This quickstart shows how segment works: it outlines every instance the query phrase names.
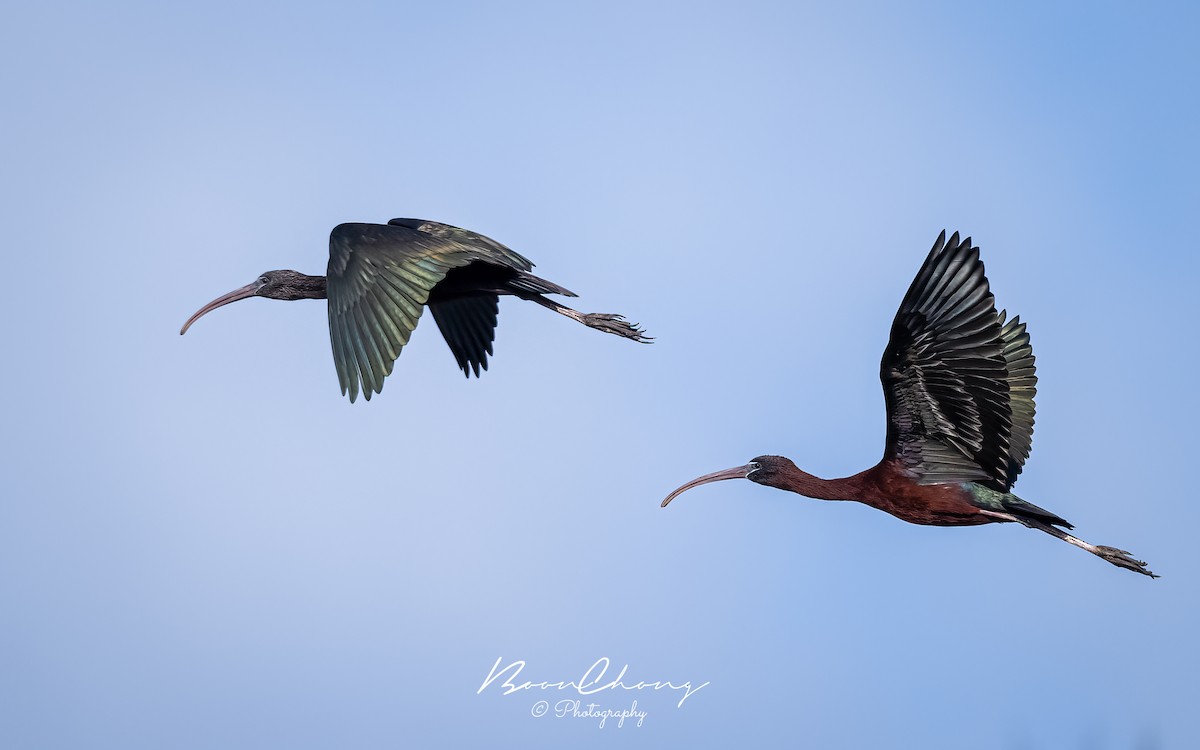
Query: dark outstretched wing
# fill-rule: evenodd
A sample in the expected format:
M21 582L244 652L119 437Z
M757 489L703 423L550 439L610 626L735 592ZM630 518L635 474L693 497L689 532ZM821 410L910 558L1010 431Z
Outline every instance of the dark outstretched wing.
M331 234L327 286L331 345L342 391L354 402L361 386L366 399L381 391L384 378L391 373L396 359L409 338L434 287L452 270L480 260L526 272L533 266L526 258L483 236L432 222L398 220L388 225L355 223L336 226Z
M1026 327L1017 316L1005 323L1006 311L1000 311L999 318L1002 328L1003 354L1007 369L1011 415L1011 432L1009 440L1009 461L1006 476L1009 486L1015 483L1031 450L1035 414L1036 378L1035 360Z
M489 293L429 302L429 308L432 315L464 375L469 378L472 371L478 377L481 369L487 370L487 356L493 353L492 345L499 307L497 294Z
M436 238L478 248L486 251L490 250L501 256L519 261L520 265L512 265L529 271L533 266L530 261L502 244L486 236L464 229L443 223L420 219L406 218L393 218L387 224L413 229Z
M1032 356L1023 327L1014 320L1007 328L996 310L977 248L971 247L970 237L960 243L957 232L947 242L943 231L909 289L893 323L890 340L880 366L888 414L887 458L895 459L922 484L974 481L1001 491L1009 490L1028 452L1032 434ZM1013 392L1018 394L1017 424L1014 428Z

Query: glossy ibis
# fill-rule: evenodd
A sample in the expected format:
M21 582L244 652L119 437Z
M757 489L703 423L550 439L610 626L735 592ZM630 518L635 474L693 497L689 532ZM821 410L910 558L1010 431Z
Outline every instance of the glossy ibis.
M573 292L530 273L534 265L523 256L485 236L446 224L416 219L392 219L387 225L348 222L332 229L327 276L311 276L288 270L268 271L253 282L212 301L193 314L181 328L181 336L200 317L223 305L255 296L281 300L328 299L328 319L334 359L342 391L354 402L361 387L366 400L382 390L383 382L417 324L423 307L427 306L465 376L487 369L497 320L499 295L510 295L536 303L594 329L648 344L644 332L618 315L580 313L543 296L549 294L576 296Z
M684 491L710 482L742 478L817 499L858 501L912 523L942 526L965 526L1012 521L1047 533L1092 553L1119 567L1157 577L1126 551L1087 543L1063 531L1072 527L1066 520L1010 493L1030 451L1034 421L1036 384L1034 358L1025 324L997 312L977 247L955 234L947 241L942 231L904 298L894 321L880 367L888 421L885 453L878 465L850 477L828 480L807 474L785 457L767 455L754 458L746 465L701 476L676 489L662 503L663 508Z

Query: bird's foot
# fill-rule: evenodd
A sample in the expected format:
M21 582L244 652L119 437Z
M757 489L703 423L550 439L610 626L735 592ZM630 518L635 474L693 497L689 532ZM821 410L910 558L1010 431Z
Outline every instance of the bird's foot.
M589 327L608 333L618 335L642 343L651 343L652 337L644 336L645 332L635 324L628 323L622 315L590 313L582 315L582 322Z
M1117 566L1155 578L1159 577L1146 568L1146 563L1135 559L1129 552L1112 547L1096 545L1096 554L1107 561Z

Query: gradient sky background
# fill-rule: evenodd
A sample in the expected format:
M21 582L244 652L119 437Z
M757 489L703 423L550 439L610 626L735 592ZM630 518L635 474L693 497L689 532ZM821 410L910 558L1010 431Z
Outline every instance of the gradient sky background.
M711 4L437 4L12 3L0 24L4 149L0 194L7 245L0 539L0 746L18 748L289 748L723 746L843 748L1182 748L1196 741L1199 511L1192 481L1196 435L1198 76L1195 9L1101 3L1046 6ZM859 505L823 503L737 481L700 489L661 511L660 498L688 478L778 452L821 476L846 476L877 461L885 434L878 365L896 305L941 228L969 232L981 247L999 304L1029 320L1041 379L1034 452L1016 491L1074 522L1083 538L1132 550L1165 577L1152 582L1022 527L942 529L913 526ZM277 267L324 273L329 228L342 221L384 221L396 215L432 218L484 232L534 259L541 274L580 293L580 310L625 313L659 339L649 348L592 332L532 305L504 300L491 372L465 382L432 323L422 322L380 398L351 405L339 395L322 303L251 300L213 313L180 339L182 321L206 301ZM601 694L598 705L648 711L642 728L530 715L538 694L475 693L496 658L527 660L525 679L571 680L604 655L637 679L712 682L681 707L663 693Z

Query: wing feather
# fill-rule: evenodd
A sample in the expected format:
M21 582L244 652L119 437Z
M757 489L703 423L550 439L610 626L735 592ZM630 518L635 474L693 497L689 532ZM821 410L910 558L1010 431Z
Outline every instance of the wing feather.
M1035 360L1026 326L1017 315L1005 324L1006 311L1001 311L999 317L1002 324L1003 353L1007 364L1012 424L1010 442L1008 478L1015 482L1030 454L1035 418L1036 375Z
M478 261L526 272L533 267L528 260L499 243L478 234L447 225L415 219L397 219L387 225L358 223L338 225L331 233L327 285L329 322L332 349L341 390L353 402L361 391L366 399L382 390L384 380L391 373L402 348L406 345L433 291L449 271ZM442 329L461 368L486 369L486 354L490 354L498 305L493 294L488 305L465 306L451 335Z
M494 294L481 294L430 303L430 309L459 366L468 378L472 372L478 377L481 369L487 370L487 356L492 354L492 345L498 313L498 296Z
M1006 492L1015 480L1031 446L1034 389L1033 358L1025 328L1015 319L1005 326L1003 313L997 313L979 253L968 238L960 241L957 232L947 240L943 231L916 276L897 312L880 368L888 411L888 458L895 460L918 481L925 484L973 481Z

